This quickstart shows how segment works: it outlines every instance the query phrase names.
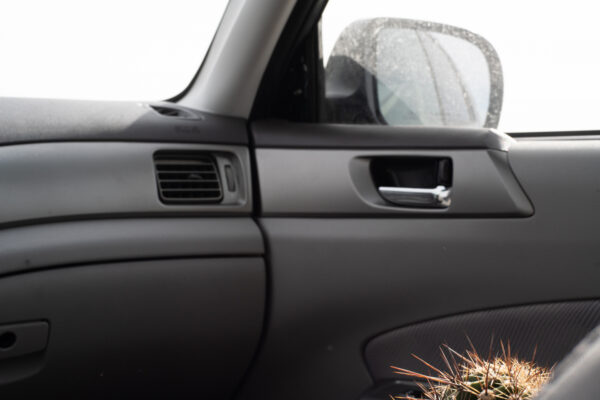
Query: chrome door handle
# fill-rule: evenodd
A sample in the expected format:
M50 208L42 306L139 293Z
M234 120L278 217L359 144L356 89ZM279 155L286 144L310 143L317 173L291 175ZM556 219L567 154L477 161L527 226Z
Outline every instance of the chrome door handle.
M451 189L444 186L440 185L434 188L422 188L394 187L382 186L377 189L384 199L396 205L408 207L444 208L447 208L451 202Z

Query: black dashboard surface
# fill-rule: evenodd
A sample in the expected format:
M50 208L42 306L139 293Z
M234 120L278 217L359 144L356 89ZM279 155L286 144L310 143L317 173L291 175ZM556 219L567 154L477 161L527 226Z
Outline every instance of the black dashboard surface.
M160 114L149 103L40 99L12 98L0 98L0 145L39 142L64 141L123 141L158 142L163 141L183 143L209 143L247 145L248 140L245 122L243 119L223 117L188 109L169 103L152 103L152 105L182 111L185 117Z

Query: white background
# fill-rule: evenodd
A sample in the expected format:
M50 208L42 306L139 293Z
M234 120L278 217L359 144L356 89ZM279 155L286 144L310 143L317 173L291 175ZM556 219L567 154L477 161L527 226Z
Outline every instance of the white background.
M0 3L0 96L11 96L129 100L153 100L171 98L185 88L199 67L226 6L226 0L5 0ZM506 131L575 130L600 129L600 14L596 0L553 0L331 0L323 19L323 50L327 55L342 29L356 19L376 17L398 17L434 21L462 27L484 36L497 49L503 65L505 82L505 96L500 128Z
M399 17L445 23L467 29L484 37L495 47L502 63L504 75L504 101L499 128L508 132L579 130L600 129L600 10L598 1L590 0L502 0L330 0L323 17L322 30L324 56L328 55L342 29L354 20L377 17Z
M159 100L173 97L185 89L200 66L227 4L227 0L0 0L0 96L127 100Z

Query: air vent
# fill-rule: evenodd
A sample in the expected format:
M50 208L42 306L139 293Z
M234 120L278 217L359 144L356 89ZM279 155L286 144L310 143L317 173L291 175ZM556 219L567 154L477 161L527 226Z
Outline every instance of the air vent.
M189 119L199 119L199 117L190 111L185 109L172 106L168 105L150 105L151 108L159 114L163 116L172 117L184 118Z
M154 158L157 181L160 198L163 203L176 204L219 203L222 199L222 192L220 178L216 162L211 156L205 153L157 153Z

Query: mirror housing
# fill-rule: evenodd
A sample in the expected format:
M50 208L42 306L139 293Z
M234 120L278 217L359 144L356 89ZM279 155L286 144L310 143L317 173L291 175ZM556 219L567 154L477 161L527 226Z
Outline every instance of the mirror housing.
M448 126L497 128L502 107L503 89L503 77L501 63L495 50L487 40L467 30L444 24L396 18L377 18L356 21L344 29L334 46L325 70L326 116L329 122L421 126Z

